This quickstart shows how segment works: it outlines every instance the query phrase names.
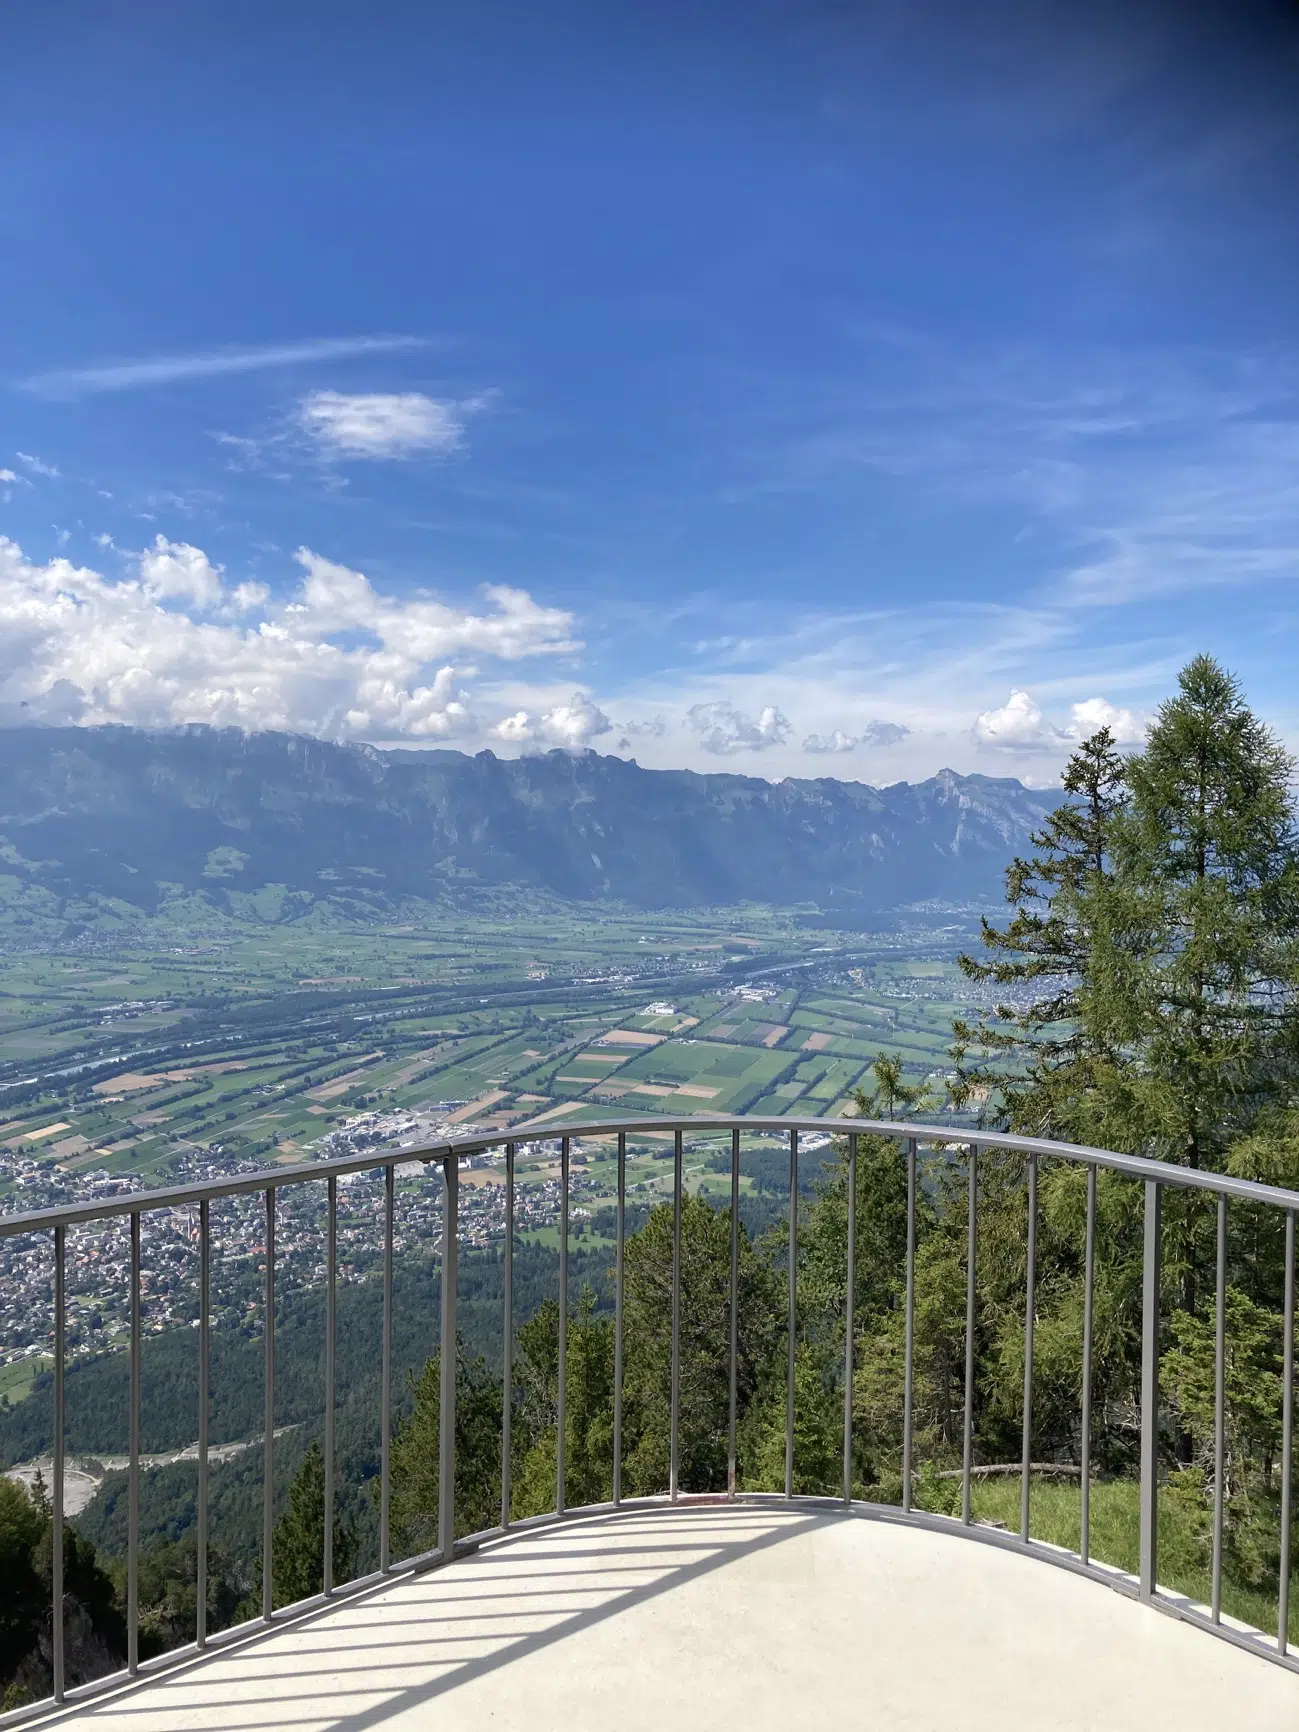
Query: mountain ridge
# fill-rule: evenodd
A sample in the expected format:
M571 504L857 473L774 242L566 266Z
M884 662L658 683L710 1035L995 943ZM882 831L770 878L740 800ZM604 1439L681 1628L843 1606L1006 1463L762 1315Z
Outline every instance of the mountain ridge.
M305 735L192 726L171 729L35 727L0 729L0 888L8 899L37 890L64 903L98 897L149 913L181 891L225 911L243 907L248 895L274 887L297 904L261 916L292 919L321 901L379 915L407 898L436 901L453 892L518 885L571 901L615 900L647 908L734 904L817 905L850 917L921 901L985 899L999 894L1004 866L1058 796L1028 789L1016 780L942 771L920 783L879 786L827 777L767 780L730 771L647 770L632 760L559 750L507 760L492 753L340 744Z

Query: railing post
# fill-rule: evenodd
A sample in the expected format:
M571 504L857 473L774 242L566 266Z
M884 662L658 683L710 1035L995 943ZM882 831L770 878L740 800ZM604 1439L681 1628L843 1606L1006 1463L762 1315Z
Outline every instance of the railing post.
M199 1203L199 1369L196 1528L196 1647L201 1650L206 1646L207 1624L208 1503L208 1440L210 1391L210 1204L205 1197Z
M679 1494L680 1347L681 1317L681 1241L682 1219L683 1153L683 1133L678 1129L674 1136L674 1163L671 1328L669 1497L675 1503Z
M1036 1155L1029 1155L1027 1204L1028 1219L1024 1348L1023 1413L1021 1481L1021 1513L1020 1540L1027 1545L1030 1535L1031 1467L1036 1265L1038 1168Z
M456 1311L458 1264L458 1156L449 1153L443 1160L444 1192L440 1316L439 1500L438 1519L439 1551L444 1564L454 1557L455 1522L456 1416Z
M1085 1564L1090 1558L1090 1494L1093 1358L1093 1329L1097 1172L1095 1165L1088 1165L1084 1263L1084 1296L1081 1389L1081 1426L1080 1555Z
M1215 1324L1214 1467L1211 1616L1215 1623L1220 1621L1225 1501L1225 1321L1226 1295L1227 1203L1225 1193L1217 1197Z
M790 1130L790 1177L788 1226L789 1240L787 1281L788 1287L786 1425L785 1448L785 1497L793 1497L796 1382L797 1295L797 1213L798 1131Z
M1278 1650L1284 1656L1288 1647L1293 1471L1294 1338L1295 1320L1295 1213L1287 1209L1285 1221L1285 1242L1282 1445L1278 1623Z
M907 1140L907 1226L904 1353L904 1399L902 1477L902 1509L909 1512L912 1506L913 1403L914 1399L914 1318L915 1294L917 1141L912 1137Z
M54 1230L54 1431L52 1457L52 1651L53 1697L56 1704L63 1703L65 1692L64 1500L66 1411L65 1406L66 1335L66 1227L58 1224Z
M848 1140L847 1227L847 1257L845 1311L843 1474L843 1498L846 1505L852 1503L852 1454L855 1268L856 1256L856 1195L858 1138L856 1133L850 1133Z
M515 1145L507 1142L505 1150L505 1228L503 1274L503 1380L501 1496L501 1528L507 1528L510 1522L512 1497L512 1427L513 1373L513 1263L515 1216Z
M273 1607L273 1485L275 1386L275 1192L273 1186L265 1190L264 1357L263 1524L263 1548L262 1616L265 1622L271 1622Z
M729 1403L728 1426L728 1495L734 1497L737 1487L738 1345L738 1259L739 1237L739 1184L740 1132L735 1128L732 1132L731 1159L729 1321Z
M570 1158L570 1142L567 1135L561 1138L561 1205L559 1231L559 1296L557 1380L556 1501L556 1512L562 1515L566 1508L566 1446L568 1282Z
M1140 1598L1150 1601L1156 1592L1159 1443L1159 1368L1161 1260L1161 1192L1158 1180L1145 1180L1144 1219L1140 1484Z
M626 1134L619 1131L617 1138L615 1287L614 1394L614 1408L612 1501L617 1508L622 1500L623 1350L624 1293L625 1188L626 1182Z
M127 1621L127 1672L132 1676L138 1671L139 1601L139 1543L141 1408L141 1214L136 1210L130 1214L130 1362L128 1500Z
M334 1588L335 1446L336 1364L337 1179L332 1174L327 1181L326 1261L326 1302L324 1360L325 1406L323 1480L324 1529L323 1534L322 1582L325 1597L331 1596Z
M977 1146L970 1144L968 1158L967 1288L963 1433L962 1496L962 1522L969 1526L972 1512L971 1485L973 1458L973 1418L975 1387L975 1348L977 1303Z
M379 1567L384 1573L389 1569L391 1558L391 1387L393 1328L393 1254L395 1199L395 1170L390 1163L384 1170L384 1236L382 1274L383 1294L381 1355L381 1426Z

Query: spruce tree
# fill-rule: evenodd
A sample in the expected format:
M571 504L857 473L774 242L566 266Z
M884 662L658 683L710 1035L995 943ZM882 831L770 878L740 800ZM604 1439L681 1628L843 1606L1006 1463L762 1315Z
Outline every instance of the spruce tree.
M1197 657L1180 673L1178 695L1161 705L1145 750L1126 766L1130 797L1113 834L1117 866L1147 940L1131 982L1137 1020L1133 1049L1139 1071L1139 1093L1151 1151L1192 1166L1222 1167L1229 1147L1290 1093L1296 1083L1296 936L1299 932L1299 852L1290 787L1293 760L1246 706L1236 680L1208 656Z
M273 1532L272 1559L273 1599L277 1606L291 1604L323 1591L324 1491L324 1462L318 1443L312 1442L290 1489L289 1506L279 1518ZM335 1580L344 1581L351 1575L356 1550L354 1533L336 1511L334 1515L333 1546Z
M982 984L1019 989L975 1019L954 1021L952 1054L957 1063L956 1106L997 1100L996 1115L1009 1127L1027 1134L1081 1140L1095 1130L1097 1100L1112 1092L1104 1086L1119 1064L1124 1028L1106 984L1119 978L1126 934L1111 856L1113 832L1126 795L1126 765L1105 727L1081 744L1063 772L1064 801L1031 836L1033 855L1014 859L1006 873L1006 897L1016 911L1005 929L983 919L981 937L990 961L963 954L958 961L966 976Z

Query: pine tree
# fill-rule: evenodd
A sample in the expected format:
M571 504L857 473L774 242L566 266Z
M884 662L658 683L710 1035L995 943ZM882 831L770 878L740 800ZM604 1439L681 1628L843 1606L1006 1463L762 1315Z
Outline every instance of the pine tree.
M1114 831L1118 872L1130 891L1149 940L1132 982L1138 1021L1133 1046L1139 1061L1142 1104L1153 1151L1189 1165L1222 1167L1227 1149L1294 1089L1299 1063L1295 995L1299 906L1299 848L1289 781L1294 762L1244 703L1238 683L1210 657L1200 655L1180 674L1178 695L1161 706L1144 752L1126 766L1130 798Z
M274 1605L289 1605L323 1591L324 1491L324 1462L318 1443L312 1442L290 1489L289 1506L275 1524L271 1559ZM334 1579L344 1581L350 1576L355 1559L355 1537L350 1527L335 1510L333 1535Z
M1068 798L1030 838L1035 854L1014 859L1006 874L1006 899L1016 907L1014 917L1003 930L983 920L981 939L993 960L963 955L958 960L966 977L986 985L1023 988L1017 1003L1011 995L976 1020L954 1022L952 1053L958 1068L952 1093L956 1106L999 1100L999 1117L1013 1130L1080 1141L1094 1128L1098 1104L1109 1092L1125 1032L1122 997L1104 989L1120 979L1132 937L1113 878L1112 837L1126 795L1126 765L1105 727L1083 742L1066 767L1062 783Z

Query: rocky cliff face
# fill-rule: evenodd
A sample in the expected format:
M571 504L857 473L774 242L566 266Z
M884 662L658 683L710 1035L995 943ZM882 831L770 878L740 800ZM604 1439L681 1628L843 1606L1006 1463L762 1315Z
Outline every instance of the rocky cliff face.
M648 770L614 757L557 752L508 761L487 753L388 751L291 735L191 727L159 732L122 728L17 729L0 732L0 875L61 898L108 897L147 911L178 889L224 903L273 884L303 899L358 894L377 908L408 897L437 898L451 886L520 884L569 899L614 899L649 908L758 901L864 913L931 898L958 900L998 895L1003 868L1054 799L1009 780L942 772L925 782L880 788L832 779L769 781L740 775Z

